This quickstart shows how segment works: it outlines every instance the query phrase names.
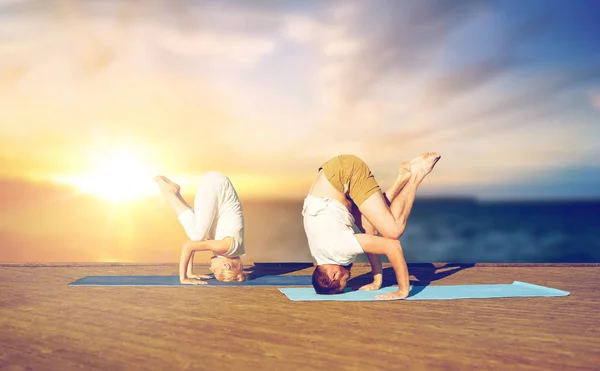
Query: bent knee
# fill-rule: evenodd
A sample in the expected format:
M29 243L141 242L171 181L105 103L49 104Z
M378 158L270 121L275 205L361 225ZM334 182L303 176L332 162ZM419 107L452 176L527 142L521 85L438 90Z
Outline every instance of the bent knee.
M189 231L186 230L186 234L190 240L195 242L197 241L201 241L207 239L207 234L203 233L204 232L198 231L198 232L193 230Z
M381 235L386 238L396 240L400 238L403 234L407 225L403 224L401 225L397 225L384 231L380 231Z

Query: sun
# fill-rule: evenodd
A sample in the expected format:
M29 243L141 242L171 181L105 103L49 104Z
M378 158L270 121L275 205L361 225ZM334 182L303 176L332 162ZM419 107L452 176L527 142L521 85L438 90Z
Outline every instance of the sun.
M59 182L68 184L75 187L81 192L94 195L110 201L116 202L131 201L146 197L157 193L156 185L151 178L155 175L152 169L142 162L135 152L130 150L120 149L95 155L92 161L91 171L81 175L68 177L62 177Z

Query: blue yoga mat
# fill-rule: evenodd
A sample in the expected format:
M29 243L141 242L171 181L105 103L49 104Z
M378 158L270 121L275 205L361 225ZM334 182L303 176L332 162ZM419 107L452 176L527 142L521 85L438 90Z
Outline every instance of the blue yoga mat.
M191 285L182 285L179 280L179 276L88 276L69 283L70 286L193 286ZM259 277L243 282L231 282L227 283L218 281L213 278L206 280L207 284L197 286L293 286L311 286L311 276L288 276L268 275Z
M568 296L569 292L523 282L515 281L511 284L464 285L417 286L412 286L408 296L405 300L440 300L463 299L488 298L521 297ZM279 288L280 291L293 301L375 301L377 295L384 294L390 292L397 291L398 287L386 287L376 291L350 291L335 295L317 295L313 288Z

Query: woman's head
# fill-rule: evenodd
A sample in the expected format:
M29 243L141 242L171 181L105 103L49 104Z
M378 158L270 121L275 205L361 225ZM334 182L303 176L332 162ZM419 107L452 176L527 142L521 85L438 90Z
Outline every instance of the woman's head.
M312 283L317 294L339 294L344 290L351 275L350 270L352 264L344 266L333 264L325 264L316 266L312 276Z
M211 260L210 270L214 273L215 279L222 282L241 282L246 280L247 278L246 274L243 271L243 264L240 257L218 257L214 256Z

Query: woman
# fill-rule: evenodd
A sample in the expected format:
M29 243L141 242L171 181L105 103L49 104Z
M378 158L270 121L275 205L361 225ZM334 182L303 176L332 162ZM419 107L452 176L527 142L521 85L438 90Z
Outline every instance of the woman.
M158 176L154 178L159 186L161 192L175 211L181 224L190 240L183 244L179 267L180 283L185 284L207 284L202 280L211 278L205 275L196 275L192 273L193 256L196 251L211 251L215 255L211 259L210 268L217 280L225 282L240 282L246 280L247 276L243 272L243 264L240 258L245 253L244 242L244 222L241 205L237 193L228 177L218 172L207 172L201 179L195 197L193 210L180 194L180 186L163 176Z

